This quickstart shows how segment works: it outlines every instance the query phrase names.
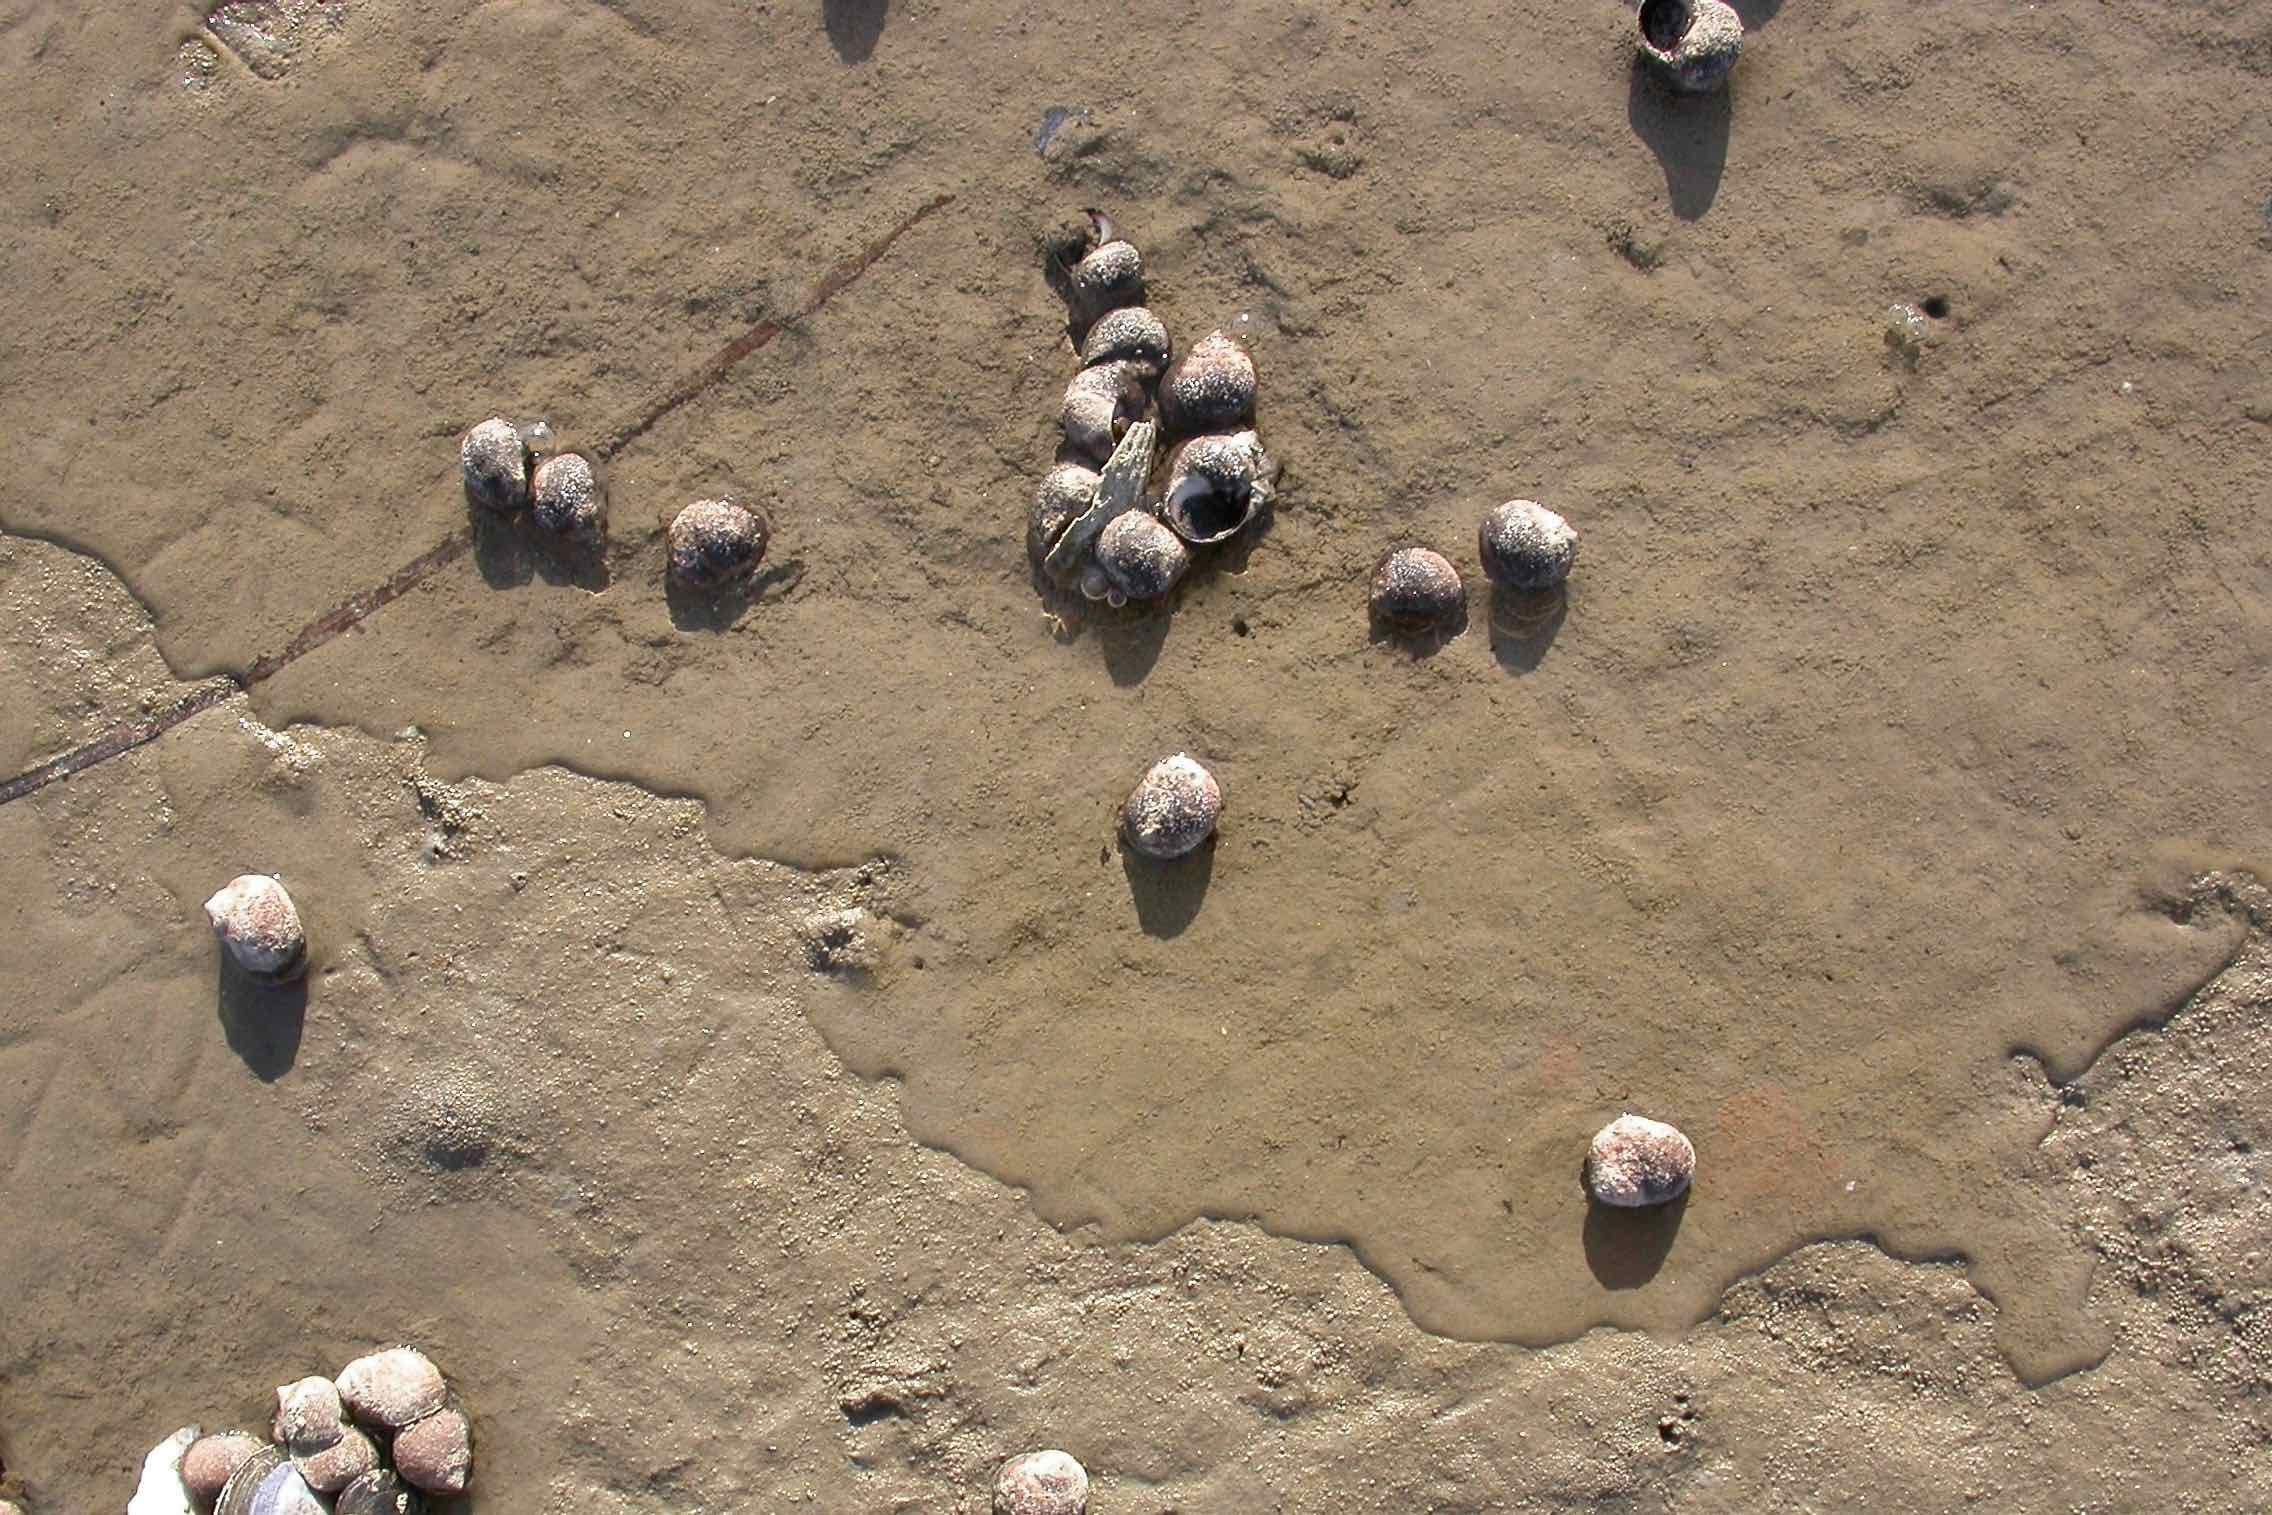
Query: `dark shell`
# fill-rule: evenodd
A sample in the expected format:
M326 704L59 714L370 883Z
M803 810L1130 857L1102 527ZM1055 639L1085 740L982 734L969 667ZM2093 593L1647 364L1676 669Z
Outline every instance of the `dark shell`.
M1113 591L1128 600L1147 601L1162 597L1174 587L1189 566L1189 552L1177 535L1143 509L1126 511L1105 526L1096 544L1095 557Z
M1464 607L1464 589L1455 568L1445 557L1425 547L1411 546L1390 551L1378 563L1370 586L1370 608L1375 620L1397 630L1422 630L1457 620Z
M1701 94L1721 87L1739 57L1744 35L1740 14L1723 0L1644 0L1638 11L1637 49L1675 91Z
M1478 537L1479 553L1485 574L1496 584L1517 589L1544 589L1563 582L1573 565L1578 545L1577 535L1562 516L1530 500L1511 500L1495 508L1481 522Z
M363 1475L342 1490L335 1504L334 1515L419 1515L425 1508L425 1501L418 1492L410 1488L394 1473L382 1468Z
M1171 342L1165 324L1147 307L1131 306L1110 311L1093 325L1082 345L1080 355L1084 367L1124 360L1138 365L1153 377L1158 375L1171 358Z
M1068 446L1084 457L1099 461L1108 457L1129 426L1142 419L1150 401L1143 370L1139 364L1116 361L1081 370L1066 387L1060 418Z
M466 496L477 506L500 513L516 512L528 504L531 455L520 430L503 417L492 417L471 428L461 440L461 466Z
M1205 337L1168 367L1160 382L1161 415L1171 430L1183 434L1229 430L1244 423L1253 413L1257 384L1256 369L1242 345L1218 330Z
M247 1458L226 1483L215 1506L215 1515L312 1515L323 1508L280 1448L267 1447Z
M1053 467L1037 489L1029 511L1028 552L1035 566L1041 565L1069 522L1092 503L1100 476L1097 471L1076 463L1064 463Z
M685 507L672 522L667 533L670 570L674 578L693 589L709 589L752 574L762 560L770 537L764 521L751 511L725 500L704 500Z
M1156 860L1172 860L1194 851L1215 831L1222 809L1221 787L1205 767L1187 755L1178 754L1155 763L1133 790L1123 806L1122 832L1130 848Z
M1170 458L1161 516L1176 534L1195 546L1222 542L1246 527L1269 499L1276 468L1252 431L1195 436L1180 444Z
M536 467L532 482L533 518L538 526L562 534L591 533L604 527L606 508L605 488L597 467L587 454L567 451L547 458Z

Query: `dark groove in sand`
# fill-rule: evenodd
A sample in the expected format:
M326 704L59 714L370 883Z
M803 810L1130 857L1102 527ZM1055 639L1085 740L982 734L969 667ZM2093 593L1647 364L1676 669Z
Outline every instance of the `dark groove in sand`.
M474 544L471 529L460 529L368 590L362 591L307 623L281 651L258 658L242 675L223 675L156 712L115 726L98 738L0 783L0 805L5 805L99 763L149 743L184 722L261 683L301 657L327 644L465 553ZM762 318L594 448L602 459L609 459L668 415L710 390L740 363L769 344L791 324L809 319L870 270L904 234L955 199L943 192L925 202L855 254L837 263L814 287L802 305L789 318Z

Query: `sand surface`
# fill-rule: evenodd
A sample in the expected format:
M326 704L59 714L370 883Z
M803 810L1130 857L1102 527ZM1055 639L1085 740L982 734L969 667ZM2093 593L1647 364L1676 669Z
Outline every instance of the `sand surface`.
M0 69L24 125L0 146L0 281L18 296L0 336L0 779L228 676L259 678L149 744L1 807L0 1482L39 1514L122 1503L143 1450L182 1422L255 1422L269 1386L396 1338L423 1341L464 1386L481 1438L478 1509L979 1509L984 1469L1027 1444L1075 1450L1107 1511L2262 1507L2267 1070L2264 857L2272 552L2265 539L2272 18L2245 4L1745 6L1753 38L1726 97L1672 104L1629 74L1619 6L1250 5L1096 14L1025 4L269 4L18 6L0 18ZM1151 613L1074 612L1036 597L1021 542L1072 355L1043 269L1048 236L1085 204L1122 222L1179 343L1223 326L1250 343L1284 487L1269 532ZM593 563L466 514L453 439L498 410L611 445L612 545ZM284 876L316 933L305 995L248 996L221 982L197 902L246 868ZM1501 631L1474 565L1475 520L1518 494L1562 510L1584 538L1568 600L1542 625ZM1576 1169L1591 1131L1625 1107L1682 1124L1703 1166L1678 1212L1613 1224L1587 1212ZM662 592L660 525L686 501L731 491L775 522L763 593L717 604ZM1208 760L1228 798L1220 840L1172 869L1122 856L1112 812L1143 767L1176 749ZM1427 655L1368 639L1363 584L1382 549L1429 542L1471 576L1471 630ZM346 633L279 667L302 627L469 528L473 544ZM1914 366L1883 341L1890 304L1945 308ZM645 426L719 347L771 324L762 348ZM854 281L814 289L904 225Z

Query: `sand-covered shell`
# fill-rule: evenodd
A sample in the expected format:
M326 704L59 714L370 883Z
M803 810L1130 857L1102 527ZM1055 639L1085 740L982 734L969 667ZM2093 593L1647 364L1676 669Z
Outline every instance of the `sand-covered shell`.
M1191 562L1188 550L1176 534L1145 510L1130 510L1110 521L1101 532L1095 549L1096 561L1108 583L1107 601L1117 604L1130 600L1147 601L1165 596L1181 578Z
M1091 327L1081 346L1080 357L1084 367L1119 361L1135 364L1147 377L1158 377L1171 358L1171 340L1163 321L1147 307L1131 306L1109 311Z
M1093 232L1093 244L1068 273L1075 317L1089 323L1111 310L1145 303L1142 259L1134 245L1119 236L1111 220L1097 211L1089 211Z
M666 534L670 572L679 583L695 589L710 589L751 575L763 559L770 533L763 519L746 508L727 500L702 500L685 507L673 520Z
M502 417L490 417L468 430L460 441L461 468L466 496L476 505L500 513L514 513L528 504L531 454L520 428Z
M1069 523L1092 504L1100 477L1097 471L1077 463L1067 462L1055 465L1039 484L1029 510L1028 554L1038 568Z
M1446 557L1423 546L1408 546L1387 552L1377 565L1370 585L1369 606L1373 619L1389 629L1408 632L1419 631L1456 622L1464 608L1464 589L1456 570Z
M570 451L548 457L537 465L532 480L532 519L542 528L566 536L592 535L604 529L606 510L605 488L597 466L587 454Z
M194 1505L200 1509L210 1509L228 1480L245 1461L269 1444L249 1432L227 1431L204 1434L188 1446L182 1465L182 1475Z
M1089 1480L1080 1462L1061 1450L1050 1449L1021 1455L1008 1460L997 1473L992 1496L992 1515L1087 1515Z
M1743 45L1744 31L1740 14L1723 0L1643 0L1638 12L1637 52L1673 89L1685 93L1706 93L1721 87L1737 61Z
M1149 402L1141 367L1129 362L1110 362L1082 369L1067 386L1059 416L1068 446L1084 457L1099 460L1109 456L1130 425L1142 419Z
M1143 855L1160 860L1176 859L1197 849L1215 831L1222 809L1222 795L1217 781L1205 767L1187 754L1178 753L1153 765L1134 788L1123 806L1122 832L1130 848Z
M1269 499L1277 469L1252 429L1191 437L1179 444L1170 457L1165 491L1160 506L1161 517L1178 536L1195 547L1224 541L1246 528Z
M180 1428L163 1439L146 1454L136 1488L129 1500L127 1515L192 1515L191 1497L184 1475L183 1466L187 1452L199 1436L201 1428L192 1425Z
M1479 553L1485 573L1494 583L1517 589L1544 589L1560 583L1567 577L1578 551L1577 533L1562 516L1532 501L1513 500L1494 508L1482 521L1478 537Z
M381 1468L363 1475L340 1492L334 1507L334 1515L418 1515L426 1506L421 1494L406 1485L393 1471Z
M393 1441L391 1454L396 1472L411 1486L434 1495L454 1495L464 1491L472 1475L473 1451L471 1421L456 1400L400 1430Z
M295 1452L293 1460L309 1487L319 1494L335 1495L355 1479L380 1466L380 1453L370 1437L359 1429L347 1425L332 1444L312 1453Z
M307 957L305 936L298 910L281 883L265 874L239 875L204 903L209 922L230 956L245 973L264 982L284 982L305 972Z
M335 1382L344 1406L355 1420L367 1426L390 1428L406 1426L443 1408L448 1388L438 1368L420 1352L410 1347L395 1347L360 1357L343 1368Z
M337 1443L343 1431L343 1405L334 1382L319 1376L311 1376L277 1388L272 1433L276 1441L294 1453L315 1452Z
M1209 334L1170 364L1160 380L1159 397L1162 417L1170 430L1180 434L1223 431L1238 427L1251 417L1256 400L1257 376L1251 357L1236 340L1219 330Z
M1694 1147L1684 1133L1671 1125L1626 1112L1607 1125L1592 1140L1584 1170L1584 1182L1593 1200L1607 1206L1635 1208L1665 1204L1689 1189L1697 1162Z

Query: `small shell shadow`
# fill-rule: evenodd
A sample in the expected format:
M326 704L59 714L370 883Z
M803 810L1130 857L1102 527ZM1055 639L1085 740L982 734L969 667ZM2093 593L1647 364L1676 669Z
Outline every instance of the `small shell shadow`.
M1376 613L1370 618L1370 639L1373 644L1395 647L1415 660L1423 660L1434 655L1466 632L1470 622L1467 597L1464 591L1455 613L1449 617L1418 628L1386 620Z
M1665 178L1670 208L1678 219L1691 222L1702 218L1713 205L1725 171L1733 109L1731 91L1725 87L1700 96L1675 94L1658 80L1649 65L1635 55L1629 81L1628 116L1630 127L1657 159Z
M784 597L800 582L805 570L802 559L790 559L765 566L750 576L710 589L695 589L666 574L665 591L673 625L682 631L721 631L731 628L748 610L762 601Z
M1490 624L1492 651L1501 667L1514 674L1532 673L1543 661L1565 620L1570 599L1566 584L1547 589L1525 590L1496 586L1491 591Z
M538 578L552 585L571 585L593 593L606 589L611 581L606 540L599 531L564 537L534 526L525 511L508 518L469 502L469 516L477 566L486 584L493 589L519 588Z
M1674 1243L1688 1200L1688 1192L1663 1205L1631 1210L1589 1201L1581 1236L1589 1269L1604 1288L1621 1291L1638 1288L1650 1282L1660 1270Z
M1189 927L1200 911L1211 879L1216 840L1212 835L1198 849L1180 858L1168 860L1152 859L1123 844L1119 849L1122 866L1141 927L1150 936L1171 940Z
M292 1070L304 1030L308 988L305 975L284 984L269 984L253 978L223 949L218 951L217 1014L228 1046L257 1078L272 1083Z
M823 23L832 47L844 64L853 65L865 63L873 54L886 24L889 0L822 0Z

